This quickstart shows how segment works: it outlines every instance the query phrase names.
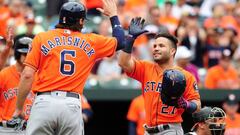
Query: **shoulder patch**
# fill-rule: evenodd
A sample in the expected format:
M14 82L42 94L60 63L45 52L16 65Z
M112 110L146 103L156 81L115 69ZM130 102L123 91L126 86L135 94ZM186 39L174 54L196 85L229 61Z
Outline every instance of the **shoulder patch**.
M198 86L196 82L196 80L193 84L193 86L194 90L198 92L199 90Z

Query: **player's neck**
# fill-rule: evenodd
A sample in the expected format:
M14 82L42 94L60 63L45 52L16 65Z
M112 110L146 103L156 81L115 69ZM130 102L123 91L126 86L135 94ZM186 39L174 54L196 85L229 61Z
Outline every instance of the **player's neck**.
M25 66L21 63L17 62L16 64L16 68L19 73L21 73L23 71L24 67Z
M158 66L163 70L170 69L168 68L173 68L174 66L173 60L172 59L168 59L170 60L164 63L158 63Z

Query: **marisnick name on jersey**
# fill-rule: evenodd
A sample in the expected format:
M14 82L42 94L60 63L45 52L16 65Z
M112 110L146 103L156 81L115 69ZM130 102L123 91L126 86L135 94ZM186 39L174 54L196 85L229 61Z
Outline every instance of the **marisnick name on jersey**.
M95 53L94 47L93 49L91 45L92 44L90 44L84 39L82 39L78 37L74 37L70 36L66 37L67 36L64 36L60 37L55 37L54 39L50 40L47 41L47 45L41 45L41 51L45 56L48 55L49 51L52 51L50 50L56 47L65 46L73 46L80 49L84 51L89 58Z

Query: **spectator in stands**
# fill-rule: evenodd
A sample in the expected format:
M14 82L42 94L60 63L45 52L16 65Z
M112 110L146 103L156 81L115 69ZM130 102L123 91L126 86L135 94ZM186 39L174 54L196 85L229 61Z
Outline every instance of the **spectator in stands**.
M201 87L201 84L198 73L198 68L194 65L190 63L192 56L192 54L188 48L184 46L179 46L177 49L177 51L175 55L176 65L188 71L193 74L196 79L198 83L198 86Z
M156 32L168 32L168 28L164 26L160 23L160 10L158 6L153 6L155 7L151 7L149 10L147 25L144 27L147 29L156 29L154 30L149 31L153 33Z
M231 51L228 49L224 49L221 54L221 57L219 61L219 64L208 69L207 74L205 80L205 87L208 89L239 89L239 78L237 72L237 70L232 66L231 61Z
M169 31L169 32L173 34L178 26L179 22L179 20L173 16L172 17L172 13L171 15L172 11L173 3L170 1L166 1L165 4L164 9L160 17L160 20L159 20L163 26L167 27Z
M185 27L186 32L185 32L186 34L181 43L181 44L185 46L191 51L192 55L191 63L199 67L203 67L203 58L205 47L206 34L204 30L203 30L199 24L198 19L198 15L193 13L189 13L188 17L186 17L186 29Z
M229 49L229 43L230 39L224 35L225 31L226 30L220 27L219 28L215 28L212 34L207 36L210 37L211 37L211 42L208 42L210 43L206 45L206 49L203 57L204 65L205 68L209 68L218 64L220 57L221 59L221 54L225 48Z
M109 58L103 59L100 64L97 71L97 74L100 82L104 83L110 81L114 79L120 79L122 74L122 71L119 65L118 66L118 62L116 58L116 55L113 56Z
M234 65L236 69L238 72L238 76L240 79L240 46L238 46L238 47L235 51L233 55ZM239 79L239 83L240 85L240 81Z
M225 110L226 114L226 126L225 135L239 135L240 131L240 114L237 112L239 108L239 104L237 100L237 98L235 94L229 94L225 100L223 104L223 109Z
M213 28L222 27L224 27L230 25L234 26L235 25L235 21L233 17L231 16L227 16L225 10L226 12L224 3L221 3L219 2L214 5L213 6L212 10L213 14L212 17L207 18L204 22L204 26L207 30L207 32Z
M236 22L236 27L237 31L239 34L238 33L238 38L240 38L240 3L236 5L235 8L233 12L233 16Z
M172 14L175 18L179 19L184 15L189 14L187 13L192 13L194 12L193 7L190 7L192 6L186 4L186 0L178 0L176 5L174 5L172 10Z
M6 33L7 27L12 26L14 26L14 29L19 26L25 24L25 21L24 16L21 11L24 6L24 4L22 0L11 0L9 4L9 8L5 10L4 14L1 13L0 18L0 35L3 35L1 36L6 37Z
M128 124L128 135L144 135L144 131L143 124L145 124L145 117L146 117L144 106L144 99L143 95L141 95L139 96L134 98L132 101L127 114Z

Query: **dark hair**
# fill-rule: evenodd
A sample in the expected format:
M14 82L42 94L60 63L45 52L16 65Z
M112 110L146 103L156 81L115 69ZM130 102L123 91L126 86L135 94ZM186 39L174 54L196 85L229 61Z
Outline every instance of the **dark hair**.
M54 27L57 28L64 29L68 29L74 31L81 31L81 30L83 27L83 25L80 25L79 22L77 23L72 25L71 23L71 25L67 24L58 24Z
M169 0L165 2L165 5L169 5L173 6L173 2Z
M160 37L162 37L166 38L172 42L172 44L173 48L177 49L177 46L178 40L175 36L170 34L171 33L160 33L156 35L155 38L156 39Z

